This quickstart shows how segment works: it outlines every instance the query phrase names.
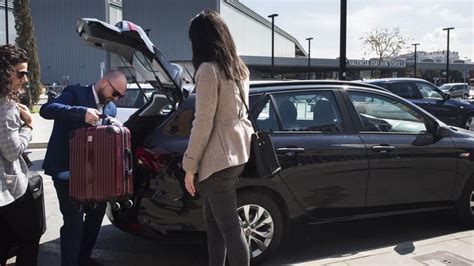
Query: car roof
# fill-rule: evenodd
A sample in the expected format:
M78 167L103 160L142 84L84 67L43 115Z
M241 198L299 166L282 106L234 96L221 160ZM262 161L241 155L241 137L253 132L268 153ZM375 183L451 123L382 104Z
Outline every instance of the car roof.
M257 81L250 81L250 90L251 94L262 93L269 91L288 90L289 86L307 87L316 86L339 86L335 88L339 88L343 89L345 85L346 86L352 86L365 88L372 89L387 91L386 89L370 84L360 82L352 81L326 80L287 80L283 81L279 80L270 80L264 81L261 80Z
M417 78L407 78L403 77L401 78L391 78L373 79L365 80L362 82L371 83L388 83L396 81L418 81L427 82L426 80Z
M442 85L452 85L450 86L455 85L467 85L467 83L446 83Z

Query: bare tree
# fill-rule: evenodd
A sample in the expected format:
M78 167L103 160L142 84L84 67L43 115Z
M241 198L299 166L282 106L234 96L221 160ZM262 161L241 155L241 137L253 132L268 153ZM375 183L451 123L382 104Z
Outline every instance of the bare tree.
M377 55L378 59L375 65L376 69L375 75L377 79L380 75L380 68L383 60L398 54L402 49L407 48L405 47L407 39L402 36L401 35L399 28L393 28L392 30L386 29L376 29L367 33L359 39L363 41L364 47Z

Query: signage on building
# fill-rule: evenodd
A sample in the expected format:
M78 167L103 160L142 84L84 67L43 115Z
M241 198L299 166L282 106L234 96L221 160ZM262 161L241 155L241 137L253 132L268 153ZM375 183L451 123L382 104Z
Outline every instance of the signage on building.
M347 66L352 67L377 67L379 64L379 60L356 60L351 59L347 60ZM385 68L406 68L406 64L405 61L401 61L397 60L398 61L392 60L382 60L380 64L380 67Z

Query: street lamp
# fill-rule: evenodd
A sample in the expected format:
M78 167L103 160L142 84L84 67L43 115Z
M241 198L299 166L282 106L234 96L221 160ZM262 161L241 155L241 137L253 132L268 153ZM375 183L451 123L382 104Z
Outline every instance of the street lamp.
M267 17L271 18L272 22L272 36L271 55L271 78L274 78L274 18L278 16L278 14L272 14Z
M453 27L447 27L449 28L444 28L442 29L447 31L447 54L446 71L446 83L449 83L449 38L450 30L456 29Z
M416 79L417 75L417 46L420 44L418 43L413 43L415 44L411 44L415 47L414 56L414 76Z
M339 66L339 79L342 80L346 80L346 44L347 22L347 0L340 0L341 7L340 10L340 45Z
M310 72L311 62L310 64L311 56L311 40L315 39L312 37L310 37L305 39L308 40L308 72L307 79L310 79Z
M5 24L6 40L6 44L9 44L9 32L8 15L8 0L6 0L4 1L5 7L4 5L5 15Z

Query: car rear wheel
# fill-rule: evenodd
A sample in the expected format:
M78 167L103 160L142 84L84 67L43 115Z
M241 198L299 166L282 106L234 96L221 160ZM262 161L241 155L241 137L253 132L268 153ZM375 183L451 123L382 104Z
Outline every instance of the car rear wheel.
M238 206L237 211L243 231L249 246L250 257L252 264L261 262L276 250L282 240L284 229L284 224L281 212L270 195L262 193L245 193L238 196Z
M474 226L474 178L470 178L466 183L464 188L462 194L457 203L457 212L459 220L462 224L470 227Z
M466 119L464 124L464 128L468 130L474 131L474 116L473 114L469 114L471 115L468 115Z
M469 95L468 94L464 94L463 97L463 99L468 99L469 97Z

